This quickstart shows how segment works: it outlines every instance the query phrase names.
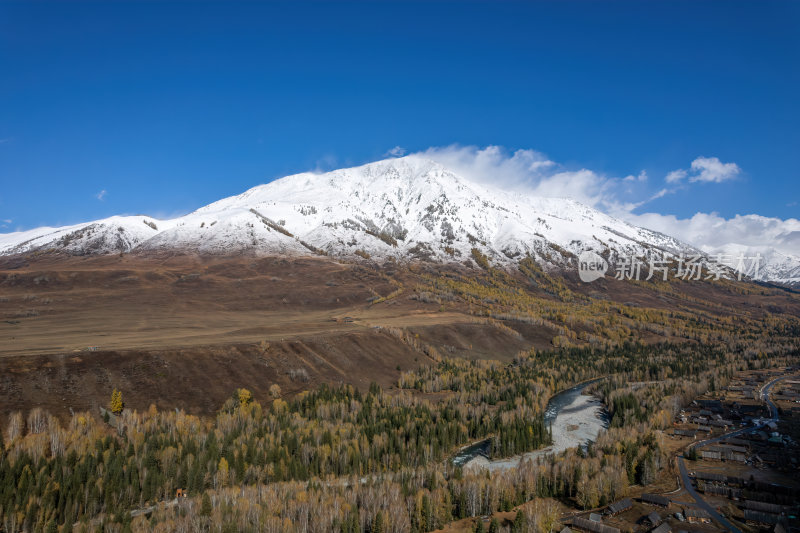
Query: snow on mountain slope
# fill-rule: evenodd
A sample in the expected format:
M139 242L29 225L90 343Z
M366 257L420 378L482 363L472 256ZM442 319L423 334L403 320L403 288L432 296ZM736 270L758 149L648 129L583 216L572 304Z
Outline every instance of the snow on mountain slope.
M630 225L570 200L526 197L468 182L435 162L414 156L410 156L322 174L305 173L287 177L211 204L177 220L172 227L140 245L140 250L154 250L176 246L211 253L250 249L262 253L313 253L318 250L334 256L351 256L357 252L375 257L418 258L461 261L470 257L472 248L477 248L498 262L506 262L530 254L544 261L559 263L567 252L577 254L588 246L600 250L609 247L621 253L642 255L657 248L673 252L689 249L686 245L666 236Z
M150 217L136 216L125 217L115 216L109 218L92 222L56 228L44 227L26 231L4 234L0 234L0 254L25 253L40 250L53 249L76 255L103 254L131 250L159 233L158 224L165 224Z
M305 173L289 176L207 205L190 214L171 220L157 220L143 216L117 217L61 228L42 228L20 233L0 234L0 255L50 250L76 254L178 250L212 254L238 253L349 256L366 255L379 259L424 259L462 262L470 258L472 249L477 248L494 262L508 264L529 254L544 264L561 265L584 250L609 251L619 256L660 256L662 252L695 254L699 251L671 237L624 222L569 199L531 197L467 181L436 162L417 156L409 156L321 174Z
M716 248L703 248L710 256L720 256L721 262L736 270L743 258L746 258L745 273L750 275L755 279L763 281L769 281L795 287L800 287L800 256L783 253L770 246L752 246L737 244L730 244Z

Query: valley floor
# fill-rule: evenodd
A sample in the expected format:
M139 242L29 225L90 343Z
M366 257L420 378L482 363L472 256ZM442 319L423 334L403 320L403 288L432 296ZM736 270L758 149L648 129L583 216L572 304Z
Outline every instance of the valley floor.
M275 531L302 530L312 511L342 532L373 531L373 520L409 521L397 531L473 527L476 516L494 513L507 527L520 505L539 519L566 520L626 495L675 491L671 514L682 508L689 494L676 486L672 458L688 444L670 433L676 412L704 393L713 394L739 374L794 363L800 353L800 299L795 294L742 283L630 283L605 279L588 286L566 276L549 275L525 259L517 271L420 263L401 265L271 257L118 256L0 260L0 426L6 429L0 449L5 482L0 497L16 532L18 524L47 524L69 517L106 523L114 532L130 524L130 509L152 509L153 523L137 515L134 530L166 531L261 519ZM543 412L551 394L598 376L609 376L562 413L550 446ZM488 439L492 444L488 469L452 470L448 459L459 446ZM115 388L125 393L121 424L103 423L98 414ZM640 513L648 508L639 501L627 515L608 520L616 527L644 532ZM51 488L79 480L92 475L93 493L74 489L63 503ZM194 490L187 502L160 509L184 483ZM609 414L608 431L600 431L599 405L598 397ZM589 438L597 442L584 453L573 448Z

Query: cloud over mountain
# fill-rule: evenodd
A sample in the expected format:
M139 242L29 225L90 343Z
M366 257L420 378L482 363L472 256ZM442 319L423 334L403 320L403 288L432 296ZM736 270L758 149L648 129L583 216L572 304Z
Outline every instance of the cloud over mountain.
M644 184L647 175L644 171L638 171L645 179L617 178L589 169L569 169L534 150L517 150L510 153L497 145L484 148L454 145L440 148L429 148L421 153L478 182L491 183L538 196L571 198L634 224L670 235L710 253L716 253L728 250L733 246L742 253L777 253L800 263L800 221L752 214L737 215L727 219L714 212L699 212L689 218L680 218L672 214L652 212L637 213L648 203L696 183L722 183L741 175L742 169L734 162L723 163L718 157L698 157L692 161L688 169L677 169L667 174L665 181L670 185L654 192L628 187Z

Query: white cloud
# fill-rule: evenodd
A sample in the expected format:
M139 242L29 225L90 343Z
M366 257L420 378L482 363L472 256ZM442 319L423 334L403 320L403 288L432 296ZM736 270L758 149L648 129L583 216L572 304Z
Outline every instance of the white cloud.
M432 148L418 154L435 160L466 178L477 182L546 197L568 197L637 225L663 232L711 253L732 243L748 247L771 246L783 253L800 256L800 221L793 219L784 220L752 214L740 215L727 219L715 213L698 213L690 218L680 219L675 216L656 213L637 214L633 212L651 201L664 197L688 186L688 182L721 182L739 175L742 170L734 163L723 163L716 157L698 157L692 162L690 170L679 169L669 173L665 180L673 186L663 188L653 193L646 189L647 174L643 171L624 178L610 177L586 168L575 170L567 169L534 150L518 150L511 153L496 145L483 148L455 146Z
M398 145L387 151L385 155L387 156L396 157L401 157L405 155L406 151L405 149Z
M314 171L311 172L320 173L327 172L334 168L338 168L339 164L339 161L336 155L328 154L316 160Z
M1 221L6 224L10 224L14 221L11 219L5 219Z
M107 191L104 189L98 193L94 196L100 201L104 201L104 200L107 195Z
M521 190L534 195L548 197L569 197L587 205L611 209L619 206L619 202L612 190L620 185L621 179L607 177L588 169L568 170L550 160L543 154L534 150L518 150L511 153L499 146L489 146L485 148L452 145L447 147L430 148L417 154L434 160L469 180L510 190Z
M512 185L529 184L547 174L546 169L553 167L555 163L542 154L533 150L518 150L510 154L504 148L496 146L481 147L452 145L445 147L433 147L417 154L434 160L471 180L481 182L491 181L499 185Z
M716 157L704 158L706 157L697 157L691 164L691 170L697 174L690 178L690 181L710 182L719 183L736 177L741 171L737 164L733 163L723 163Z
M649 193L646 188L648 177L646 170L620 178L608 176L589 169L566 169L536 150L524 149L510 152L499 146L478 147L453 145L446 147L433 147L417 154L435 160L470 180L513 190L521 190L534 195L548 197L568 197L617 217L623 217L649 202L673 193L686 186L679 183L687 177L689 182L704 181L722 181L732 178L741 171L736 163L723 163L717 158L698 157L691 164L691 170L678 169L671 172L665 178L667 182L676 186Z
M718 183L732 179L741 173L740 167L735 163L723 163L716 157L699 157L692 161L689 171L683 169L679 169L669 172L664 180L668 183L678 183L689 175L689 182L695 182Z
M679 181L686 177L687 173L684 169L678 169L668 173L665 179L666 183L674 183Z
M639 182L646 182L648 179L647 171L643 170L638 174L638 176L629 175L624 178L623 177L623 181L630 182L638 181Z
M653 200L664 197L668 194L674 193L676 189L671 189L663 188L652 195L649 200Z
M785 254L800 256L800 219L781 219L753 214L736 216L727 219L716 213L697 213L690 218L680 219L673 215L666 215L655 213L634 214L629 212L624 218L630 223L667 234L700 248L709 253L715 252L727 246L734 245L751 248L769 246Z

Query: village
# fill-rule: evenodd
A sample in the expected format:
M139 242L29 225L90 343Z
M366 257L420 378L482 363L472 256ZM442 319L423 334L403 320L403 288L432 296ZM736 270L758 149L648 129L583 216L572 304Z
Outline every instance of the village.
M622 531L663 533L729 531L740 532L771 531L778 533L800 531L800 479L800 379L797 367L746 372L734 378L727 388L701 396L679 412L674 421L673 428L665 432L667 444L675 451L676 468L670 473L672 490L623 498L607 506L571 518L561 532L580 531L603 533L618 533Z

